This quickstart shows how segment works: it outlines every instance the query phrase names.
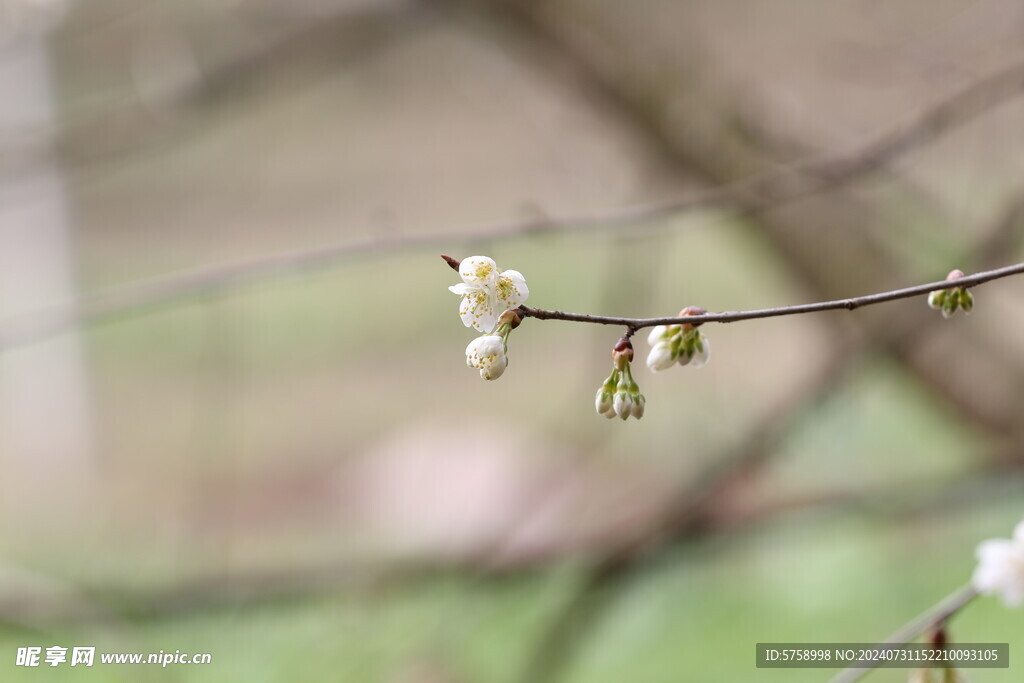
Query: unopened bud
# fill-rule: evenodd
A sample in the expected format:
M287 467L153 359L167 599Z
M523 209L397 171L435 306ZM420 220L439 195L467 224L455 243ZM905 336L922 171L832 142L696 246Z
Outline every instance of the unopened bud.
M969 313L973 309L974 301L973 295L966 289L960 289L959 298L960 307L965 313Z
M684 317L704 315L707 314L706 310L697 306L688 306L679 311L679 317ZM693 324L687 323L683 323L683 329L692 329L703 324L698 322Z
M936 290L929 293L927 301L931 308L940 310L944 318L951 318L958 309L968 313L973 309L974 301L973 295L963 286L953 286L946 289ZM954 283L965 276L960 269L954 269L946 277L947 282Z
M630 341L627 337L622 337L613 348L613 360L615 367L621 370L625 368L628 364L632 362L634 355L633 347Z
M634 418L639 419L643 417L645 409L645 398L641 393L639 395L633 398L632 415Z
M521 313L516 309L508 309L499 316L497 323L498 327L508 324L513 331L515 329L521 324L522 320Z
M675 361L675 358L672 349L672 344L668 341L658 341L652 348L646 360L647 365L651 371L658 372L666 369L672 366Z

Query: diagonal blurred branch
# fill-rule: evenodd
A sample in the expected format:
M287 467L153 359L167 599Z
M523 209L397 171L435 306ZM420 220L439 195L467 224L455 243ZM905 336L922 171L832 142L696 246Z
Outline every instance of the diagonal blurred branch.
M978 596L977 591L969 584L958 589L931 608L901 628L886 639L882 644L893 645L909 643L928 631L941 626L950 618L969 604ZM864 677L882 662L878 662L873 666L861 666L844 669L831 679L830 683L853 683Z
M294 251L226 265L206 267L99 292L50 310L4 322L0 329L0 351L45 338L83 323L110 320L132 314L152 311L208 293L238 287L255 281L332 266L359 254L377 255L410 250L433 244L460 244L534 236L632 228L635 223L655 220L690 210L723 207L763 209L846 184L912 150L929 143L1024 91L1024 64L1017 64L974 84L944 100L910 122L897 127L852 153L824 155L788 166L774 166L753 177L731 181L703 193L657 202L593 211L566 217L537 216L430 234L375 239Z
M856 354L836 351L831 360L801 389L786 399L779 401L769 415L745 436L741 444L720 458L714 458L708 469L683 487L659 523L625 546L617 548L595 561L573 595L549 625L518 678L523 683L541 683L557 681L567 665L573 661L577 649L600 621L612 598L630 584L656 553L665 551L677 541L702 529L705 516L718 496L735 483L744 479L766 459L787 432L790 425L812 406L824 400L838 383L841 377L853 367Z
M403 562L363 563L349 561L287 568L279 571L237 570L180 580L171 584L129 588L117 582L73 586L80 599L70 600L63 593L26 590L25 586L0 586L0 621L18 626L43 629L79 624L125 623L117 620L143 619L217 611L226 608L235 610L315 598L340 592L378 596L392 589L402 590L457 572L465 572L475 579L497 581L550 569L552 556L539 557L525 563L495 564L490 548L484 554L454 563L415 559ZM796 498L761 502L737 510L720 494L712 498L667 545L645 531L641 541L628 544L636 565L622 576L618 585L625 588L648 567L683 544L716 533L724 538L801 513L801 520L820 520L821 515L852 510L887 521L927 519L934 521L997 495L1015 495L1024 477L1024 453L1014 451L1012 458L998 453L983 460L984 466L968 475L946 476L929 481L919 481L915 495L908 495L906 483L894 483L873 491L826 491ZM582 619L578 625L584 632L591 624ZM94 608L83 608L86 597ZM599 593L598 604L606 597Z
M0 175L23 173L32 166L31 152L42 141L54 139L63 164L74 186L96 181L97 170L120 168L125 162L163 151L197 129L204 117L198 114L209 112L229 94L237 96L259 91L268 82L286 83L290 89L300 89L368 59L408 39L429 16L418 0L384 0L377 2L333 4L313 16L293 8L264 17L259 40L238 38L254 15L237 7L227 11L232 20L215 11L203 13L201 24L222 34L222 49L203 55L203 69L189 70L176 87L155 97L147 94L147 76L134 70L134 91L101 108L91 103L73 106L62 121L44 128L0 128ZM129 32L151 40L158 25L157 36L169 36L191 56L194 36L172 9L165 17L159 7L151 5L119 10L116 21L105 16L68 34L70 58L89 48L89 42L108 40L104 28ZM132 52L130 64L135 65L139 56Z

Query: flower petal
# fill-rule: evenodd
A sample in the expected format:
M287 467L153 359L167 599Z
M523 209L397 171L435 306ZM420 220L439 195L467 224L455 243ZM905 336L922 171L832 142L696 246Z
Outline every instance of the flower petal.
M491 332L495 327L499 313L496 298L491 292L482 288L475 288L464 296L460 304L460 309L459 313L464 325L485 333Z
M504 346L504 340L498 335L484 335L470 342L466 349L467 365L479 369L481 378L488 380L493 380L499 378L507 368L507 358Z
M710 343L708 339L702 335L698 339L698 346L699 346L690 363L692 367L699 368L707 364L710 358Z
M672 366L675 360L672 356L671 344L666 341L661 341L654 345L649 354L646 360L646 364L652 372L658 372L666 369Z
M998 594L1006 605L1012 607L1024 603L1024 542L1017 536L1021 525L1017 526L1013 540L1001 539L990 539L982 542L978 545L976 553L978 564L972 576L972 583L979 592L989 594Z
M634 399L632 407L632 414L637 420L643 417L645 409L645 396L640 395Z
M506 270L500 274L497 280L497 296L506 309L517 307L526 301L529 295L529 290L525 278L520 272L513 270Z
M651 331L648 336L648 341L649 345L653 346L659 342L666 331L667 327L664 325L659 325L654 327Z
M466 294L470 292L473 288L465 283L459 283L447 288L453 293L461 296Z
M460 275L465 283L472 285L482 286L493 285L498 275L498 270L496 264L493 259L485 256L471 256L461 260L459 271Z

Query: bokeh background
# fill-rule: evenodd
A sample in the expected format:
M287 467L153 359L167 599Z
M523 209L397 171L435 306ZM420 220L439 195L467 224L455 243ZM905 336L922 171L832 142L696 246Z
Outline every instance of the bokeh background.
M643 421L607 421L594 414L592 395L609 371L616 328L527 320L512 336L510 369L497 383L484 383L464 365L463 348L475 335L458 321L453 274L436 256L486 254L527 275L533 306L611 315L666 316L691 303L712 310L746 309L857 295L1024 260L1024 6L1013 0L949 1L475 0L0 0L0 679L87 681L336 681L402 683L826 681L829 670L755 670L756 641L875 642L968 580L979 540L1007 535L1024 513L1024 277L978 286L974 314L945 321L917 298L867 309L705 327L716 352L707 368L636 374L649 403ZM92 645L105 652L210 652L212 665L15 668L16 648ZM1024 615L981 598L950 623L953 640L1011 642L1012 669L972 671L973 682L1022 680ZM765 176L786 181L722 203L664 209L673 202ZM789 165L821 158L839 161L788 174ZM903 681L907 671L881 671L868 680Z

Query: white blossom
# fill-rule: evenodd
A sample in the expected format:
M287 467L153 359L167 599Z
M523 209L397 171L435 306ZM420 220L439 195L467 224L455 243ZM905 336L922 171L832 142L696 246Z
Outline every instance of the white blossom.
M647 365L651 371L656 372L664 370L670 367L674 364L675 360L672 350L672 344L668 341L658 341L652 348L646 360Z
M695 328L689 325L656 326L647 337L652 346L646 361L650 371L657 372L666 370L676 363L682 366L691 365L698 368L704 366L710 360L710 344L707 338Z
M691 356L690 365L695 368L703 367L710 360L710 343L708 339L702 335L700 335L697 340L697 351Z
M658 325L652 329L648 336L648 343L653 346L657 344L661 340L669 338L678 332L679 326L675 325L668 326L662 325Z
M503 311L517 307L526 301L529 292L524 276L516 270L508 270L500 272L495 262L487 256L471 256L462 260L458 269L463 282L449 287L450 291L462 297L460 304L459 313L464 325L489 334L494 329L500 315Z
M494 380L500 377L507 367L507 358L504 339L497 335L484 335L473 340L466 348L466 354L467 366L479 369L481 378L487 380Z
M613 402L614 413L623 420L626 420L632 413L632 399L628 393L620 391L615 394Z
M972 582L975 589L984 594L998 594L1007 607L1016 607L1024 604L1024 520L1016 526L1012 539L992 539L984 541L977 546L976 555L979 563L972 577Z
M641 393L633 399L632 410L632 415L634 418L639 419L643 417L645 408L645 398Z

